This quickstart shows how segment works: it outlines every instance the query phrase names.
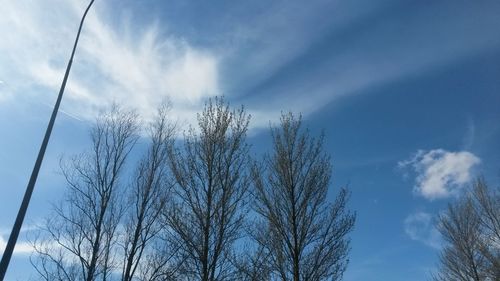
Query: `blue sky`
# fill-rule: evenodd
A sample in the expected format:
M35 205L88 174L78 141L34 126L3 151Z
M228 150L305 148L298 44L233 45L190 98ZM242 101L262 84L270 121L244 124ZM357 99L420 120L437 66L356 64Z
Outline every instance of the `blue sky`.
M477 175L483 174L491 184L499 185L500 162L500 2L455 0L432 1L402 0L270 1L96 0L85 25L66 92L25 224L24 235L48 213L51 205L65 189L58 165L60 156L81 152L88 145L87 128L98 110L114 101L137 108L146 119L158 103L167 97L173 102L173 115L183 124L190 124L208 97L224 94L233 105L244 104L253 117L250 141L257 155L269 147L268 123L276 122L282 109L302 112L307 126L317 133L324 129L326 134L326 150L332 155L334 167L332 197L337 187L348 185L352 191L351 207L359 214L353 235L351 261L344 280L424 280L435 267L441 242L432 225L436 215ZM0 11L0 172L0 248L4 245L21 199L57 93L81 14L87 2L82 0L3 1ZM27 259L30 250L22 236L7 280L24 280L32 273Z

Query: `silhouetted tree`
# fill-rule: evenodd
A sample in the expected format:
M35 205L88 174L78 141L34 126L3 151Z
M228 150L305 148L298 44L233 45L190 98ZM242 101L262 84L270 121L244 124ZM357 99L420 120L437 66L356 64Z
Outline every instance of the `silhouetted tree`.
M486 275L493 280L500 280L500 187L490 189L483 178L478 178L474 184L472 196L474 203L476 213L479 217L482 235L480 251L485 258L486 262Z
M116 266L116 255L115 248L117 240L116 232L123 212L123 205L121 201L121 194L124 189L120 181L125 162L138 137L137 115L130 111L121 110L118 106L113 106L110 110L100 115L91 131L92 149L82 154L74 156L66 166L62 161L62 170L68 185L68 189L62 201L55 207L54 212L47 220L34 243L35 254L31 260L41 278L48 281L59 280L107 280Z
M440 265L439 272L433 276L433 280L460 280L469 281L500 280L500 194L499 189L489 189L483 178L478 178L475 182L471 191L455 202L449 205L447 212L439 217L438 229L446 243L440 254Z
M182 266L183 280L200 280L204 281L227 280L234 280L236 271L231 259L234 243L240 237L245 214L245 197L249 184L249 179L247 175L248 149L246 142L246 135L249 122L249 117L243 108L236 110L231 110L226 102L221 98L208 100L202 113L198 115L198 126L196 130L192 128L186 135L181 147L173 149L170 154L170 165L176 180L175 197L175 205L165 218L168 224L173 238L179 244L184 262Z
M100 116L91 130L92 150L74 157L65 165L61 165L68 187L63 200L54 208L54 212L42 227L33 243L35 251L30 260L43 280L139 280L150 281L183 280L217 281L230 280L254 281L261 280L340 280L347 266L350 241L347 234L353 229L355 217L346 207L350 193L343 188L331 204L326 200L331 174L330 158L324 153L322 147L323 139L310 138L308 131L301 131L301 121L290 114L282 116L281 127L272 129L274 152L266 157L262 166L249 164L249 148L246 138L250 118L243 108L233 110L222 97L208 100L198 118L198 127L189 129L183 141L176 143L174 136L175 127L168 119L169 106L160 107L157 116L150 125L147 149L133 169L128 184L123 181L125 163L138 138L138 119L137 114L115 107ZM255 214L249 215L249 193L253 186ZM244 226L250 226L250 239L244 240ZM255 224L247 224L245 219L252 216L257 219ZM246 242L253 251L246 252L240 247ZM484 197L477 197L478 203ZM483 212L493 212L485 208Z
M161 215L167 207L173 183L169 173L168 162L168 149L172 144L175 131L175 126L168 120L169 104L164 104L159 109L156 117L149 127L149 146L143 157L138 163L130 190L130 199L127 203L128 208L124 220L124 232L122 236L124 249L122 275L122 281L128 281L135 280L134 275L142 280L156 280L161 277L161 280L168 280L174 270L172 266L174 262L172 258L175 251L164 237L164 230L160 221Z
M268 280L301 281L340 280L347 266L350 240L348 236L354 225L355 217L346 207L350 193L345 189L341 189L334 202L329 203L326 199L332 171L330 158L323 150L323 136L318 139L310 137L309 132L301 129L301 117L297 118L291 113L281 116L281 126L272 128L273 150L272 155L266 155L262 165L254 165L252 173L255 190L255 210L259 218L251 234L260 248L257 252L257 256L250 264L256 267L255 272L261 264L266 264L270 273Z

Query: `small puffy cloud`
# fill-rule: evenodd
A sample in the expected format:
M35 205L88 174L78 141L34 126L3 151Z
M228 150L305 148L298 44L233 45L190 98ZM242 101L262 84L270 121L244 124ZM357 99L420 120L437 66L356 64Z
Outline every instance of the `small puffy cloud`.
M434 219L432 215L428 213L420 211L412 214L407 217L404 221L404 232L408 235L410 239L421 242L433 248L439 249L441 246L441 237L438 231L435 227L435 223Z
M414 192L430 200L448 197L455 193L469 183L472 177L472 168L480 163L480 159L472 153L465 151L451 152L441 149L429 150L431 151L419 150L412 158L398 163L399 168L405 168L410 167L416 174Z

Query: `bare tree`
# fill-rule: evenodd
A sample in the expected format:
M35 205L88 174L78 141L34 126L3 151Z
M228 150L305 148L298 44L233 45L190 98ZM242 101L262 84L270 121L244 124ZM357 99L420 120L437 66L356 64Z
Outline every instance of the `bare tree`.
M333 203L328 203L326 199L332 171L330 158L323 150L323 137L316 139L310 136L308 130L301 130L301 117L297 118L291 113L282 115L280 128L271 128L274 152L270 155L266 155L262 166L254 165L252 174L255 187L255 210L259 217L251 236L263 250L256 252L261 256L266 256L271 272L270 280L299 281L340 280L347 266L350 240L347 235L353 228L356 216L347 209L349 192L342 188Z
M469 197L449 206L446 215L440 216L438 228L442 235L445 241L449 243L442 251L440 258L441 266L441 271L436 277L437 280L463 280L465 281L474 280L478 281L486 279L481 270L484 260L479 251L479 245L480 233L478 230L480 222L474 211L474 207Z
M216 98L207 102L203 112L198 115L198 131L192 129L187 133L182 147L173 149L170 154L170 165L176 180L175 204L166 217L173 239L179 243L184 260L182 271L184 280L200 280L204 281L227 280L234 278L235 270L230 258L233 250L233 244L240 237L245 211L244 206L246 193L249 185L249 178L246 172L246 167L248 160L248 146L245 141L249 121L249 117L242 108L238 110L231 110L226 102L221 98Z
M480 253L484 256L486 265L486 275L492 280L500 280L500 187L490 189L483 178L478 178L473 186L472 196L475 208L475 211L480 221L481 236Z
M458 280L469 281L500 280L500 191L489 189L483 178L478 178L472 186L472 190L457 201L449 205L447 212L439 217L438 229L442 235L446 244L440 254L440 265L439 272L433 276L433 280Z
M135 276L139 276L144 280L154 280L156 275L169 271L172 254L168 252L168 243L162 240L162 226L160 220L160 215L167 206L168 200L173 183L168 171L168 150L172 143L176 127L168 120L169 104L164 104L159 109L156 117L149 128L149 146L143 158L139 161L131 187L131 194L126 215L124 217L124 226L125 230L123 234L124 259L122 273L122 281L132 281Z
M101 114L91 131L92 150L72 158L69 164L61 166L68 185L68 189L62 202L55 207L54 213L46 222L34 243L35 253L31 261L43 280L108 280L112 271L116 265L114 249L117 237L116 232L123 210L123 205L120 201L120 193L124 190L120 180L127 157L137 139L137 115L130 111L121 110L118 106L114 106L108 111Z

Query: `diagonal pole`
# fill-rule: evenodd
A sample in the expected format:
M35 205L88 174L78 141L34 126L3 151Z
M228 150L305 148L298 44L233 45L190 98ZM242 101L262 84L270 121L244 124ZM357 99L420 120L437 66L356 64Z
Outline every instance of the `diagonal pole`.
M95 0L91 0L82 17L72 51L61 86L46 132L43 140L26 190L11 233L0 263L0 281L3 281L18 237L34 188L37 178L44 156L46 149L58 111L63 95L72 64L74 55L85 18L94 1Z

